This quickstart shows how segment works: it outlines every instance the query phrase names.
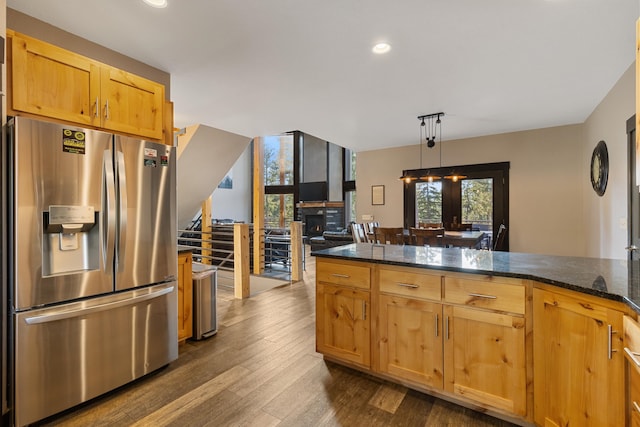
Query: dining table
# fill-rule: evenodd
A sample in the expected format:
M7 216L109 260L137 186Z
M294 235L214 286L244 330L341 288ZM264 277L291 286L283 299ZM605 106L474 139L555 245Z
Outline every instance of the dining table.
M485 235L485 231L445 231L442 237L442 246L447 247L451 246L456 247L462 247L479 249L481 248L483 239Z

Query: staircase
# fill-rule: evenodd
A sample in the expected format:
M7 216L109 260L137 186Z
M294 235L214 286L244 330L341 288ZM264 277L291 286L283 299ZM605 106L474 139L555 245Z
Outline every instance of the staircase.
M177 155L178 159L177 168L177 221L178 229L187 229L200 210L202 202L209 197L251 142L251 138L203 125L194 125L184 129L178 137Z

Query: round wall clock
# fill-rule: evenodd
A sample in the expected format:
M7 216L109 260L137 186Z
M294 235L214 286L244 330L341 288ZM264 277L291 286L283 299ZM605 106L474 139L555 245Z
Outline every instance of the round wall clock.
M599 196L603 196L607 187L609 166L608 152L605 141L600 140L594 149L591 160L591 181L593 189Z

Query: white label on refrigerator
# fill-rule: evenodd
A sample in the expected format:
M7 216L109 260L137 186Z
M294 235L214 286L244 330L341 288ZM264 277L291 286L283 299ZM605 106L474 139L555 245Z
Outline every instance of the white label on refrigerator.
M157 157L157 151L156 149L148 148L144 148L144 156L147 157Z

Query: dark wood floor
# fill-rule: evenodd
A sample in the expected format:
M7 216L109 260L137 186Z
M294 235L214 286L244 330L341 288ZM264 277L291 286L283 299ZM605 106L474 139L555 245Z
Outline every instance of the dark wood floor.
M82 406L45 421L42 425L65 426L284 426L511 426L511 424L429 396L372 377L324 360L314 349L315 293L315 267L313 257L307 257L305 281L267 291L246 300L235 300L231 291L222 287L219 291L219 333L208 340L181 344L179 359L160 371Z

